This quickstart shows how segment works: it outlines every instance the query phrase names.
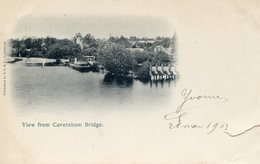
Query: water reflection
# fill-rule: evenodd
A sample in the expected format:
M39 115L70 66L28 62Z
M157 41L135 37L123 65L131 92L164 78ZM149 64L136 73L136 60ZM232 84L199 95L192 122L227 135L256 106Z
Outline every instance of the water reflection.
M105 75L103 80L102 83L104 85L112 86L127 87L132 87L133 85L133 80L132 78L120 77L113 76L109 75Z
M159 87L163 88L164 87L170 87L172 82L174 84L175 84L175 80L170 79L164 80L157 80L155 81L147 79L136 79L124 77L120 77L109 75L105 75L103 80L102 83L102 84L107 86L124 87L132 87L134 83L134 81L138 81L142 83L144 85L150 85L150 88L154 87L158 88Z
M149 81L150 85L150 88L155 87L157 88L161 86L161 88L166 87L170 87L172 83L174 86L176 84L175 81L176 80L168 79L167 80L163 80Z
M67 67L26 67L22 64L17 63L16 65L10 65L10 70L12 73L12 81L9 93L14 101L18 111L22 113L30 111L33 112L53 112L58 113L66 111L106 111L108 112L112 110L130 110L149 109L149 110L166 108L172 101L172 95L175 85L175 80L161 81L140 80L129 78L121 78L113 76L107 76L101 73L97 73L91 72L83 73Z

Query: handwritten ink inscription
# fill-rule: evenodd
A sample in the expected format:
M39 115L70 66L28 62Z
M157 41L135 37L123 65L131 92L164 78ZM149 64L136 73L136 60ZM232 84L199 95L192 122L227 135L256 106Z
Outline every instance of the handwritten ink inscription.
M206 124L191 123L183 122L184 118L188 115L188 108L185 108L185 106L192 102L196 102L215 103L223 103L228 101L228 99L220 96L207 96L209 95L192 96L192 90L190 89L186 89L186 88L182 90L181 95L183 99L181 104L177 107L175 111L169 113L164 116L164 119L170 121L169 124L169 129L178 129L182 128L187 129L204 129L208 135L213 133L217 130L223 131L225 135L226 134L231 137L236 137L242 135L255 128L260 127L260 123L259 125L255 125L239 133L235 134L230 133L229 130L229 124L227 123L223 123L215 121L210 122Z

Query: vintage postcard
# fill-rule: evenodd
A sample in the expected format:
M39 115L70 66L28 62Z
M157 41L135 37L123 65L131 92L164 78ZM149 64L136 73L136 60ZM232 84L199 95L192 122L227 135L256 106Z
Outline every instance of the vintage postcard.
M162 1L152 0L114 0L108 1L98 0L76 1L60 0L53 1L47 0L13 0L9 1L1 1L0 30L0 86L1 95L0 104L1 113L0 120L0 164L54 164L119 163L198 164L258 164L260 160L260 64L260 3L256 0L243 1L169 0Z

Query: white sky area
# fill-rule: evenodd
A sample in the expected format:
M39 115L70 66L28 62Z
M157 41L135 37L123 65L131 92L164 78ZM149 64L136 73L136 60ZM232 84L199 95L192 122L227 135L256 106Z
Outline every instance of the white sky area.
M128 37L132 36L153 38L157 36L165 36L169 37L173 36L173 32L174 30L168 22L162 18L153 17L145 16L141 17L131 16L91 16L67 15L65 14L61 16L37 16L29 15L21 17L14 27L10 38L40 37L46 37L48 36L60 38L72 38L76 33L80 32L83 36L88 33L90 33L96 37L94 38L108 38L110 35L115 36L122 36Z

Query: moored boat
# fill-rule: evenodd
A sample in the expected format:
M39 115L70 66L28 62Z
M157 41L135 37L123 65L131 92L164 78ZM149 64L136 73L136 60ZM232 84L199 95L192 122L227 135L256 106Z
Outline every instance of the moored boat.
M81 61L80 62L76 61L77 62L71 63L69 65L70 67L81 72L87 72L92 70L92 67L90 63L89 62Z

